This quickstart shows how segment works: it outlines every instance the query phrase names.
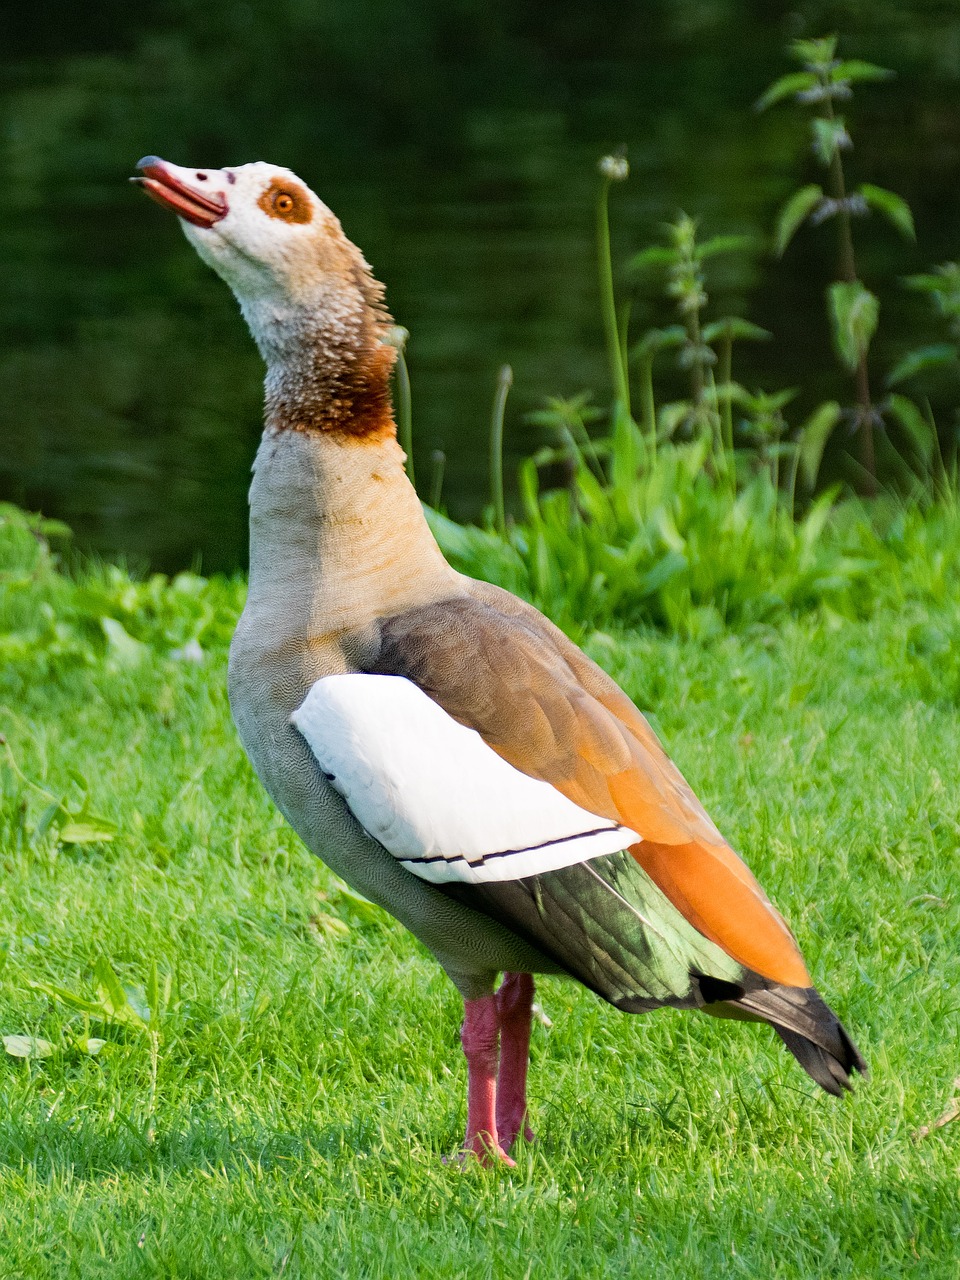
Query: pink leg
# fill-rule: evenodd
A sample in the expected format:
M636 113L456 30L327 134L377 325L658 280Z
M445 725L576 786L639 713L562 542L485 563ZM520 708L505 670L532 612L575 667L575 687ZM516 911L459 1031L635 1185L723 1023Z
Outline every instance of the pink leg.
M528 1142L534 1139L533 1133L526 1121L526 1092L534 985L533 976L527 973L507 973L495 997L501 1035L501 1051L496 1097L496 1124L501 1146L508 1151L520 1133Z
M497 998L493 994L465 1001L465 1014L461 1037L468 1068L468 1113L463 1152L476 1155L483 1164L504 1163L515 1164L501 1147L498 1138L496 1107L499 1024Z

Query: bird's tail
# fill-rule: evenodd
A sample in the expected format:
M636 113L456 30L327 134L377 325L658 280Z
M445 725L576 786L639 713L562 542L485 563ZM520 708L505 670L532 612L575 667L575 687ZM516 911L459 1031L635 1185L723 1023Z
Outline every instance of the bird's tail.
M836 1096L851 1088L851 1073L855 1071L867 1076L866 1062L839 1020L814 987L806 988L772 985L764 989L749 991L729 1002L734 1008L758 1016L772 1025L786 1046L806 1072L827 1092Z

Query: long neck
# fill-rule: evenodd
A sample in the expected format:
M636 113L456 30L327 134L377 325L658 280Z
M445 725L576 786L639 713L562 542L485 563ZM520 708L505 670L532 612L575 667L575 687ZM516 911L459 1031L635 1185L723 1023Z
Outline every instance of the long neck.
M288 639L314 641L360 630L379 618L457 592L459 576L447 565L425 521L419 501L403 470L403 455L392 433L373 439L323 431L277 431L268 427L258 452L251 492L251 538L249 607Z
M250 491L251 535L248 611L279 644L311 644L362 630L379 618L457 591L459 578L445 562L427 526L419 501L407 478L393 420L389 380L396 351L383 343L390 319L383 305L382 291L356 249L343 238L336 272L328 272L319 285L296 298L252 300L240 303L267 364L265 430Z
M240 299L242 309L268 367L265 383L265 418L267 428L279 431L315 431L355 437L373 438L395 434L389 382L396 352L385 340L392 321L383 304L383 291L354 247L344 241L343 260L337 272L326 277L299 296L281 300L267 296Z

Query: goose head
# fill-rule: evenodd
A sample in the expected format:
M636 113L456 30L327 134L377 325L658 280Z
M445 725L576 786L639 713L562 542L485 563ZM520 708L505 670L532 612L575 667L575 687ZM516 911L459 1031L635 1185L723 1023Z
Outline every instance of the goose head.
M392 323L383 303L383 290L358 249L345 235L336 216L297 175L286 168L260 161L223 169L182 167L149 155L137 163L143 176L132 179L157 203L177 214L185 235L200 256L231 288L267 366L267 419L278 425L325 425L356 433L391 424L386 385L396 352L384 344Z
M144 176L133 179L154 201L177 214L185 235L200 256L232 289L264 358L270 363L322 320L331 328L338 324L346 330L361 324L371 305L384 328L390 320L382 310L382 289L371 278L369 267L359 250L347 239L336 216L296 174L286 168L260 161L223 169L197 169L175 165L156 156L146 156L137 163Z

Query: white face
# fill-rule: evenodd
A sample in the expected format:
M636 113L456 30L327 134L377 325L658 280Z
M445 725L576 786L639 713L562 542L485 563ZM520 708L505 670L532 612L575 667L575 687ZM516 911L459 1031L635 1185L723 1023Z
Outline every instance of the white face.
M184 232L202 259L226 281L236 295L261 349L280 336L277 327L286 328L298 311L338 310L354 301L356 265L366 266L357 250L346 239L335 216L301 180L288 169L261 161L224 169L195 169L173 165L156 157L147 157L138 164L146 177L137 180L157 203L178 213Z

